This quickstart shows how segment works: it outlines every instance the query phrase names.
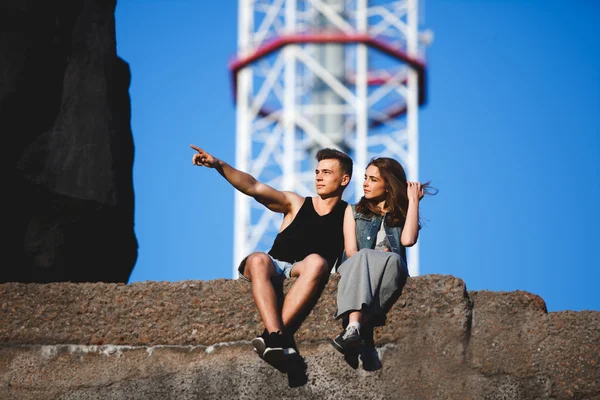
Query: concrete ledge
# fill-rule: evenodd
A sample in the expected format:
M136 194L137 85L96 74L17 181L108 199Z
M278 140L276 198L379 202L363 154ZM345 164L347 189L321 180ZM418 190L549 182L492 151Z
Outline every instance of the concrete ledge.
M134 345L209 345L220 342L230 342L250 339L262 331L260 318L254 306L249 283L239 280L218 279L213 281L147 282L127 285L99 283L80 284L64 283L40 284L26 284L12 283L0 285L0 315L5 322L0 327L0 343L23 344L75 344L96 345L111 344ZM468 298L463 281L453 277L430 275L409 280L402 296L390 316L388 324L381 332L384 341L394 341L396 328L401 322L409 328L415 317L439 319L459 330L465 330L469 312ZM326 339L339 333L340 326L333 318L338 277L333 275L317 305L297 334L297 340L312 342Z
M296 335L299 349L308 367L301 383L267 365L253 353L249 342L262 328L253 304L249 283L231 280L166 282L146 282L127 285L107 284L0 284L0 399L120 399L275 398L448 399L600 399L600 311L548 313L541 297L525 292L467 292L463 281L452 276L426 275L408 280L403 294L389 314L387 326L376 329L376 340L384 368L374 372L351 368L327 342L339 332L339 324L333 318L338 277L332 276L319 301Z

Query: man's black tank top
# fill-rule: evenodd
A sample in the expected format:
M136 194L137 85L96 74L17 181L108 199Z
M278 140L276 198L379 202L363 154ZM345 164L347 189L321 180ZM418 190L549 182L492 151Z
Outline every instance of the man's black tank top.
M316 253L320 255L327 261L329 268L333 267L338 260L341 264L344 243L343 234L343 221L347 202L340 200L329 214L320 216L314 208L312 198L307 196L301 208L291 224L278 234L268 254L276 259L292 263L300 261L310 254Z

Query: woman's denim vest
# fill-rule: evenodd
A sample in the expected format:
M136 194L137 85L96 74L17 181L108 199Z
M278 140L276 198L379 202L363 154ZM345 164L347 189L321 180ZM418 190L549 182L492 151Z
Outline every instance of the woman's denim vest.
M356 211L356 204L351 205L356 223L356 237L358 250L365 248L370 249L374 249L376 242L377 234L381 226L381 221L383 216L374 214L370 218ZM383 226L390 244L392 252L398 254L406 265L406 249L401 243L400 239L402 231L402 227L389 227L384 220Z

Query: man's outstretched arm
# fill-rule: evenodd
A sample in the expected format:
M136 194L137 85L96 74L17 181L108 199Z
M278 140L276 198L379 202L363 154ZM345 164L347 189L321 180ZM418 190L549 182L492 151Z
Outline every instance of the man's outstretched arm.
M265 184L260 182L250 175L233 167L196 146L190 145L197 153L193 155L192 162L194 165L207 167L216 169L229 183L242 193L252 197L272 211L286 214L290 212L291 208L291 197L300 197L296 194L291 192L285 192L279 191Z

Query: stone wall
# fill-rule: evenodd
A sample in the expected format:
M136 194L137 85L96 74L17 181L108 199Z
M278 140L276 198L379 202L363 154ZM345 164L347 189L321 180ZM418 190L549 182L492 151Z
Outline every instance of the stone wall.
M341 330L333 318L337 277L332 276L316 306L297 332L295 338L307 368L285 374L269 366L254 354L249 341L263 329L253 304L249 284L237 280L150 282L128 284L84 283L22 284L12 283L0 285L0 399L221 399L244 398L378 399L600 399L600 312L594 311L548 313L541 297L525 292L468 292L463 281L452 276L426 275L409 279L402 295L389 313L387 325L376 330L376 341L383 368L373 372L351 367L327 342Z

